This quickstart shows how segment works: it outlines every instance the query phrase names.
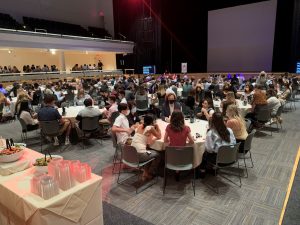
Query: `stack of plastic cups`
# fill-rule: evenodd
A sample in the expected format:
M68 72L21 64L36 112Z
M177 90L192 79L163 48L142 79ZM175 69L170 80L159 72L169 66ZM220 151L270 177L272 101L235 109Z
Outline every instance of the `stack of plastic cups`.
M48 164L48 174L54 177L54 179L58 181L59 179L59 169L58 164L62 161L64 160L61 158L53 158Z
M59 187L63 190L67 190L74 186L75 184L71 171L71 162L67 160L62 160L64 161L59 162L58 166L59 168L59 179L58 177Z
M40 196L44 199L46 200L51 198L55 196L59 193L57 181L51 176L45 175L40 178Z
M73 175L76 180L81 183L91 178L91 167L86 163L74 163L73 168Z
M50 176L43 174L36 174L31 180L30 185L31 183L31 192L41 197L46 200L51 198L59 194L59 191L57 181L51 176Z

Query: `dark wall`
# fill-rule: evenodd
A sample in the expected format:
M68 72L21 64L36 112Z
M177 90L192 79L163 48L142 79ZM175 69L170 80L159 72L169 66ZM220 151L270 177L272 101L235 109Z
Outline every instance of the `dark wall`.
M117 61L117 65L119 58L124 59L125 65L122 65L123 68L135 68L137 73L142 73L142 65L157 65L157 73L162 73L166 70L177 73L181 71L181 62L188 62L188 72L207 72L207 32L208 10L211 10L258 2L263 0L202 0L197 1L187 0L183 1L165 0L114 0L114 10L115 34L121 33L126 36L128 40L135 41L134 55L118 56ZM294 72L297 59L300 59L299 51L300 43L300 29L299 23L300 1L294 0L278 0L273 57L273 71L285 71ZM151 3L151 26L144 18L150 17L150 1ZM117 68L121 68L119 64Z

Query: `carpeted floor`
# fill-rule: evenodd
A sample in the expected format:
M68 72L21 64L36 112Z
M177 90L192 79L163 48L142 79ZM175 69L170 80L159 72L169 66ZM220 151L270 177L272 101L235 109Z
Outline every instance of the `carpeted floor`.
M255 225L274 225L278 223L296 154L300 144L300 105L298 101L297 106L298 110L283 114L283 130L270 136L267 132L254 138L252 148L253 157L255 165L253 169L249 169L249 177L242 179L243 187L239 188L222 179L218 179L218 184L221 193L217 194L208 186L216 180L213 176L203 180L196 180L196 196L193 195L190 183L187 178L182 178L180 183L176 183L172 176L164 197L162 193L162 179L160 178L157 183L141 193L136 195L133 187L126 185L116 185L116 176L112 174L112 158L114 151L111 140L104 141L102 145L93 140L90 141L90 145L84 149L79 145L69 147L63 152L58 152L64 148L50 146L51 151L63 155L65 159L79 159L92 165L93 172L103 176L103 199L112 205L153 224L168 225L174 224L179 225L183 224L200 225ZM20 126L18 122L0 124L0 135L9 138L20 139ZM39 135L33 132L29 136L29 148L40 150L39 144L30 144L39 141ZM299 216L299 212L294 210L293 214ZM293 184L298 186L299 190L299 181ZM124 225L129 223L124 221Z
M119 208L104 201L103 202L103 213L104 225L125 225L123 224L132 225L154 225L151 223L146 221L127 212Z

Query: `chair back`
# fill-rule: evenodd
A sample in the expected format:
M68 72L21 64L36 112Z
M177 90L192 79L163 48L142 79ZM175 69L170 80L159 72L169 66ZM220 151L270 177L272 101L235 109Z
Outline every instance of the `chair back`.
M254 130L249 134L248 135L245 141L244 146L244 152L246 152L250 150L251 148L252 141L255 134L255 130Z
M269 121L271 117L271 113L268 107L267 106L265 107L259 107L258 111L257 109L256 119L260 122L267 122Z
M193 146L172 147L167 146L169 147L166 147L165 156L165 164L166 168L174 170L189 170L193 168L193 157L194 153Z
M83 117L82 120L82 130L85 131L89 132L96 131L98 128L99 130L99 116L94 116L96 117Z
M111 125L113 125L116 119L120 114L118 111L116 111L112 113L110 119L109 118Z
M39 122L41 129L41 130L44 135L52 137L60 135L59 134L59 130L60 130L59 126L59 122L56 120L52 120L54 121L39 121Z
M117 148L116 147L118 146L116 133L115 132L111 132L112 141L113 143L113 147Z
M27 132L27 126L25 122L22 118L18 117L18 119L20 123L22 128L22 132Z
M0 115L2 115L4 106L4 103L1 103L0 106Z
M123 149L122 150L122 160L124 163L133 167L137 167L139 164L139 160L137 151L134 146L128 145L124 145Z
M238 157L238 151L240 143L238 143L234 145L222 146L220 147L217 154L216 164L230 164L234 163L238 160L237 155Z
M247 119L245 119L246 127L247 131L248 131L251 125L251 120Z

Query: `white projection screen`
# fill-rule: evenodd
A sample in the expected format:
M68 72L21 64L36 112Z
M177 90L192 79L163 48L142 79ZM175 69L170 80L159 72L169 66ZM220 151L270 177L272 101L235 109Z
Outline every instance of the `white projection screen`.
M275 29L277 1L275 0L270 0L257 3L250 4L227 8L209 11L208 14L208 41L207 64L207 72L241 72L268 71L272 71L272 62L273 48Z

